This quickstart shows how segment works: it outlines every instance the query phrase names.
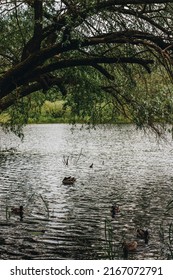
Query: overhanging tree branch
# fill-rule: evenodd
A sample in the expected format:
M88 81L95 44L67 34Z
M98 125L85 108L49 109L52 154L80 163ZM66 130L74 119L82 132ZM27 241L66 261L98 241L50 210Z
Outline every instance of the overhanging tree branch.
M60 43L54 45L48 48L43 49L34 53L27 58L5 74L0 80L0 98L8 94L8 93L16 88L22 79L26 80L27 75L31 72L33 72L36 67L43 63L48 59L54 56L59 53L68 52L74 50L78 50L79 46L79 41L74 39L71 43L65 46ZM83 48L100 44L117 43L126 44L124 43L133 44L147 44L147 41L153 43L153 48L157 45L162 49L166 49L169 45L169 49L171 51L170 42L166 42L163 38L153 35L149 33L130 30L125 32L115 32L113 33L100 35L95 37L87 38L80 44L80 48L84 47ZM56 64L58 65L64 63L64 69L66 66L67 61L62 62ZM136 58L140 65L141 60ZM133 61L129 59L128 63ZM106 63L106 59L105 57L105 62L102 63ZM152 47L151 43L149 47ZM50 66L50 70L51 68L54 66ZM115 57L115 61L117 60ZM49 64L47 67L49 68Z
M126 0L84 1L51 1L49 8L47 10L46 1L40 0L25 0L20 3L28 3L33 14L34 19L31 25L33 29L27 37L24 49L19 52L19 58L23 52L21 63L17 61L15 66L6 63L6 67L2 68L0 82L0 108L6 108L14 101L16 97L13 93L17 91L20 97L27 95L36 90L45 90L44 83L41 82L43 76L56 72L58 76L58 70L82 66L89 66L95 69L112 81L114 76L109 71L105 64L137 64L143 67L146 71L150 73L150 67L154 62L152 56L155 60L159 56L154 56L155 53L159 54L163 63L172 65L173 43L173 33L171 29L166 30L170 23L165 21L170 11L165 3L173 3L173 0L149 0L145 1L141 0ZM10 56L5 45L2 51L3 61L7 60ZM154 14L158 12L162 20L159 23ZM51 80L45 88L53 86L55 81ZM70 30L67 37L64 41L65 33ZM54 36L54 40L50 41L50 36ZM17 9L17 1L14 1ZM61 5L55 5L56 2ZM116 18L118 14L120 19ZM53 10L51 8L54 3ZM149 15L153 16L151 19ZM113 13L114 9L116 14Z
M150 69L148 65L154 63L154 61L150 59L147 60L145 59L130 57L118 57L120 58L112 57L97 57L95 58L87 58L75 59L58 61L58 62L50 64L50 65L42 67L38 67L35 71L33 71L31 75L35 76L35 75L48 73L59 69L64 69L69 67L84 66L91 66L95 67L95 65L100 63L101 64L129 64L127 63L133 64L137 64L143 66L150 74Z
M33 84L26 86L20 88L20 90L16 91L1 99L0 106L0 113L9 107L22 98L31 94L32 93L43 89L43 87L42 83L33 83ZM48 82L48 87L50 88L54 86L58 86L60 90L64 95L65 93L65 88L64 90L63 84L66 80L65 81L65 77L61 78L53 77L52 75L52 77ZM70 82L69 80L68 82Z

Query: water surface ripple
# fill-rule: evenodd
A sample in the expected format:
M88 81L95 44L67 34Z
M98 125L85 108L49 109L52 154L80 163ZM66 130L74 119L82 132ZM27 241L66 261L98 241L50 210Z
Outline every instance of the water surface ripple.
M149 245L145 245L143 240L139 240L139 245L135 254L131 254L129 258L134 259L166 259L166 250L160 235L160 227L162 222L166 239L168 232L168 226L172 221L172 213L165 212L168 202L172 199L173 187L173 148L172 141L168 138L166 142L157 140L154 136L145 136L141 131L137 131L133 125L105 126L90 130L78 126L73 129L68 125L57 124L52 125L28 125L25 129L25 137L23 143L13 135L6 135L0 130L0 259L101 259L108 258L108 251L105 236L105 222L111 233L111 241L116 253L116 258L122 258L122 239L132 240L136 239L136 231L137 227L148 228L150 235ZM11 206L24 205L24 217L22 221L10 212ZM75 176L77 180L73 186L62 186L62 179L66 176ZM119 204L120 212L115 218L111 217L110 208L115 203ZM93 168L89 167L93 162Z

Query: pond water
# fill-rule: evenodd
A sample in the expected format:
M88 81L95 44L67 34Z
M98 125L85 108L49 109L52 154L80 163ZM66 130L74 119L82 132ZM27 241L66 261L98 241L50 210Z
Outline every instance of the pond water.
M122 243L124 239L128 241L136 240L136 228L147 228L151 236L147 246L143 240L138 240L138 247L134 254L129 254L129 259L165 259L170 250L165 244L169 241L168 230L173 218L171 211L166 212L166 208L173 195L173 144L171 138L166 141L159 141L152 135L148 136L131 125L101 126L91 130L77 126L72 129L71 125L57 124L51 125L29 125L24 129L25 137L23 142L13 135L5 135L0 129L0 259L101 259L110 258L123 259L122 250ZM19 207L21 204L24 208L24 219L20 222L20 217L11 213L11 207ZM65 176L73 176L77 179L73 186L63 186L62 181ZM112 219L110 210L113 204L119 204L120 212Z

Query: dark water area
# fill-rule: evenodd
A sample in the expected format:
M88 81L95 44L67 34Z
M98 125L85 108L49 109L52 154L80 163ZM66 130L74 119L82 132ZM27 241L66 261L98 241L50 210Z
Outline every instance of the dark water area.
M13 135L5 135L0 129L0 259L109 259L108 238L115 253L115 258L122 259L122 240L138 240L138 246L136 252L129 255L129 259L166 259L170 250L166 244L169 240L169 227L173 219L172 211L166 212L167 205L173 198L173 144L170 135L166 141L158 140L152 135L146 136L143 132L136 130L133 125L107 126L89 130L80 126L73 128L69 125L53 124L55 125L29 125L24 129L25 137L23 142ZM136 228L147 228L151 236L147 246L143 240L136 239ZM22 222L19 216L11 213L11 207L19 207L21 204L24 208L24 214ZM63 185L62 181L65 176L74 176L76 180L75 184L70 186ZM113 204L119 204L120 212L112 219L110 210Z

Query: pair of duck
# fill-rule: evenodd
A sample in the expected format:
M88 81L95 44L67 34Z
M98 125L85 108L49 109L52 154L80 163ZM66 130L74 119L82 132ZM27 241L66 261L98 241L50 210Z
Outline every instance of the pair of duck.
M75 183L76 179L77 178L73 177L69 176L70 177L65 177L62 182L64 185L73 185Z
M128 257L129 252L132 252L136 250L138 245L137 241L128 242L124 241L122 245L123 249L124 257L126 260ZM148 245L149 238L149 234L148 230L141 229L137 229L137 238L142 239L144 239L146 245L147 243Z

